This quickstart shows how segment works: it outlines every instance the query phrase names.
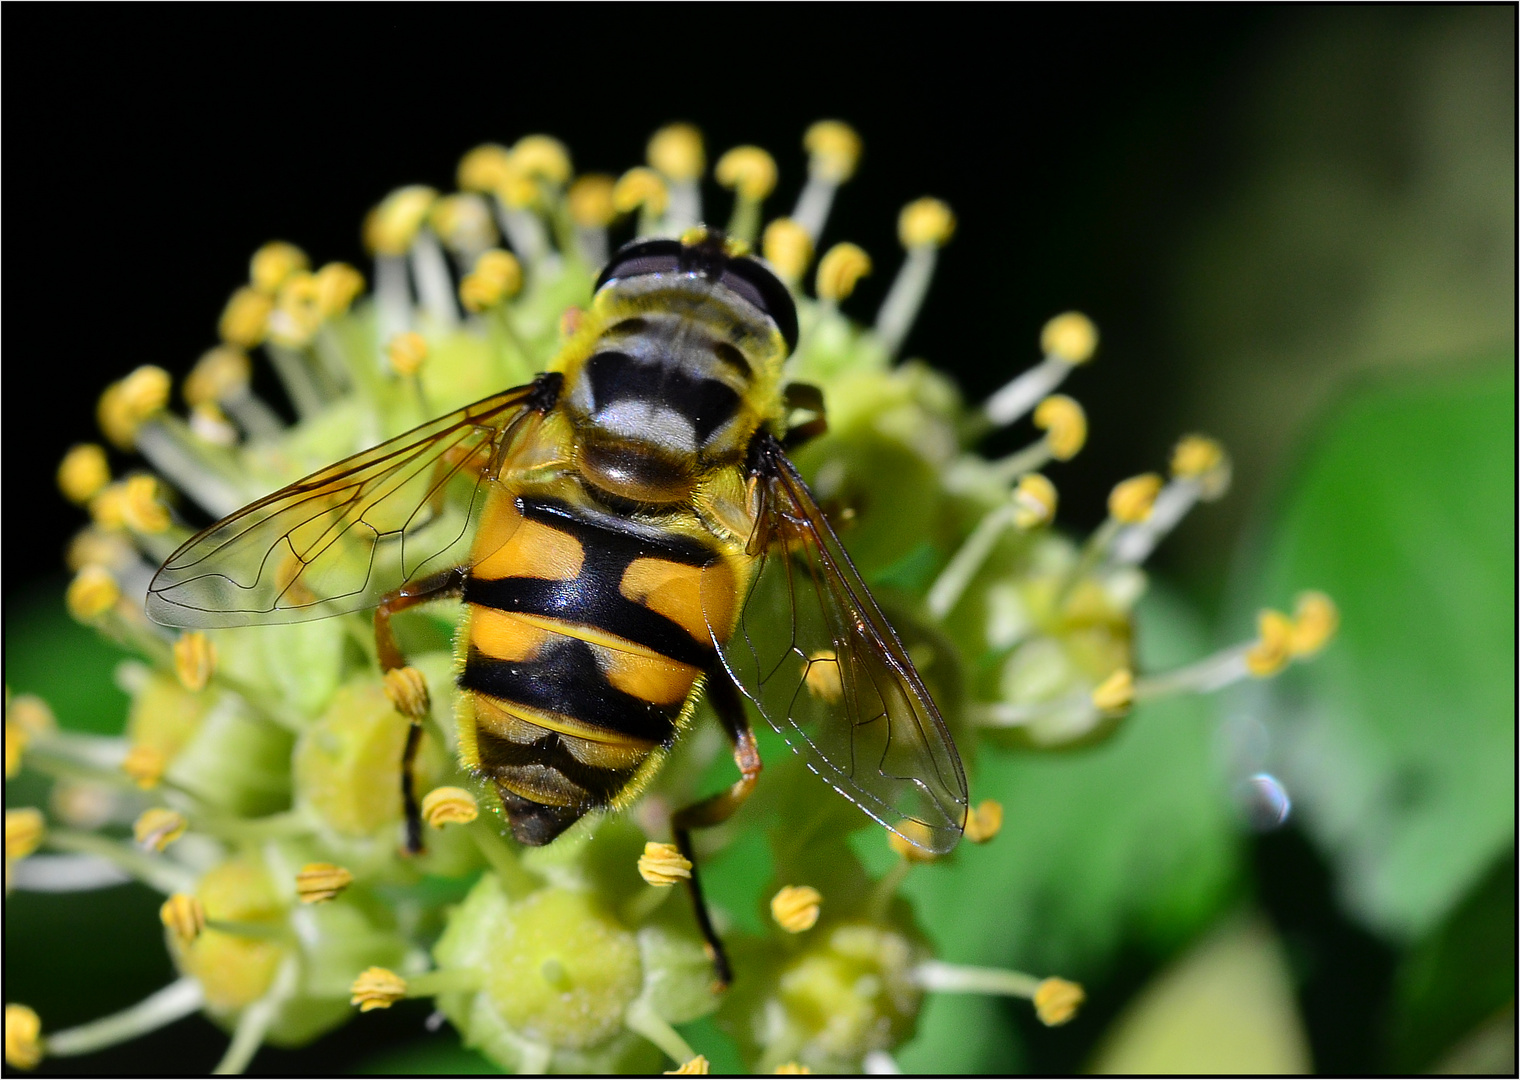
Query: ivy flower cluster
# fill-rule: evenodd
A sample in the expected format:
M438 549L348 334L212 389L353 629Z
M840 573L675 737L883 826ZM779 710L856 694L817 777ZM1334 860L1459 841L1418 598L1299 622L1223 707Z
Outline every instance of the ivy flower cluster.
M732 194L725 217L704 203L707 155L698 130L675 123L650 139L647 162L618 177L575 173L567 148L542 134L471 150L459 163L456 193L410 185L388 194L362 225L371 268L322 264L286 241L260 247L220 318L220 338L180 384L181 411L165 369L141 366L104 390L97 413L106 442L73 447L57 471L60 489L92 518L70 547L69 612L133 653L116 672L132 703L118 738L72 733L34 696L6 700L5 775L28 769L52 782L47 806L6 810L6 889L83 890L136 881L163 894L160 931L181 977L124 1012L61 1031L20 1002L5 1005L5 1061L17 1068L101 1049L200 1011L231 1036L217 1071L242 1071L261 1045L301 1046L363 1012L422 997L490 1062L516 1072L707 1071L707 1059L681 1027L711 1014L756 1072L890 1070L929 993L1023 997L1047 1025L1065 1023L1083 1003L1082 987L1058 977L943 963L899 888L926 856L861 816L779 747L746 809L697 843L714 880L731 871L722 853L761 831L771 866L746 918L718 904L738 978L720 991L688 904L670 901L693 868L670 840L670 810L733 778L717 723L700 721L630 812L585 820L546 848L522 849L507 836L496 804L457 763L450 611L432 607L397 618L411 668L382 677L368 620L361 614L290 625L172 633L143 616L153 570L204 522L448 410L533 379L571 331L616 238L676 236L704 221L755 247L797 297L801 338L786 375L822 388L829 429L795 459L910 651L969 764L974 797L978 747L1031 753L1105 739L1139 701L1266 677L1322 648L1336 627L1329 598L1306 592L1292 614L1263 611L1257 637L1174 671L1136 670L1132 613L1147 584L1141 563L1190 508L1226 493L1231 465L1221 445L1201 435L1182 437L1165 470L1115 478L1106 521L1084 539L1056 528L1059 467L1083 449L1088 420L1061 383L1098 353L1098 330L1080 313L1057 314L1041 330L1037 360L982 403L968 403L944 373L899 355L957 223L948 205L928 197L907 203L898 221L903 253L879 311L864 321L850 299L874 260L848 241L821 248L835 196L857 169L861 141L847 125L829 120L807 129L808 174L790 214L766 220L778 166L763 148L742 145L719 156L711 176ZM416 776L427 834L424 854L404 853L398 770L413 717L424 725ZM1002 808L974 798L957 859L996 859ZM994 460L976 450L990 432L1028 421L1029 445ZM873 876L857 853L862 842L894 846L893 869ZM270 365L290 408L264 400L253 384L254 363ZM838 695L820 674L808 691Z

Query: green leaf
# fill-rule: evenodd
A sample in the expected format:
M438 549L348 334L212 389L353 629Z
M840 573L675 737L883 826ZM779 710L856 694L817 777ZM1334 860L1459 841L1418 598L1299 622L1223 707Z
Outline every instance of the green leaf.
M111 735L124 733L129 699L113 682L114 668L129 654L69 617L64 606L65 580L48 580L15 602L9 614L4 650L6 687L14 694L29 693L42 697L53 710L61 726L72 730Z
M1310 1071L1309 1047L1297 1010L1292 983L1281 945L1263 921L1237 920L1227 924L1154 979L1127 1008L1107 1033L1091 1070L1101 1074L1296 1074Z
M1479 887L1460 904L1442 924L1412 949L1401 967L1397 979L1389 1065L1396 1072L1428 1071L1467 1035L1514 1000L1516 987L1515 957L1516 865L1512 851L1493 866Z
M1257 572L1246 576L1248 603L1286 605L1297 591L1311 587L1329 593L1341 609L1341 633L1323 655L1241 695L1244 708L1266 720L1276 767L1302 813L1303 825L1337 867L1342 895L1355 915L1384 933L1411 939L1437 925L1514 837L1515 613L1515 389L1513 360L1503 366L1440 381L1426 379L1387 383L1352 396L1331 416L1290 486Z

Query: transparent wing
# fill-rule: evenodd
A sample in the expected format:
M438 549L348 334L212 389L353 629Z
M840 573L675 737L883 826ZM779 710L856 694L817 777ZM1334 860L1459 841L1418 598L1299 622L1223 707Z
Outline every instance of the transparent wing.
M761 510L749 551L761 560L733 635L719 648L726 667L742 690L813 771L878 822L922 848L938 853L952 849L962 834L968 804L966 779L952 738L901 643L876 604L796 470L777 446L762 456L757 476ZM715 616L724 609L716 595L706 609Z
M219 627L304 621L376 606L385 594L414 579L467 562L472 534L490 482L523 424L537 383L489 397L312 474L236 512L192 537L165 562L150 584L145 608L149 617L162 624L185 627ZM466 498L448 498L452 489L463 489Z

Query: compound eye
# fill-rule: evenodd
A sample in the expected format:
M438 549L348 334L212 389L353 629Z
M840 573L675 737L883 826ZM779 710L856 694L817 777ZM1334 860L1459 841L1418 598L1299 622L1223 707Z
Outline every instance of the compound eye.
M726 267L720 279L721 283L731 289L774 320L786 343L789 352L796 347L799 332L795 303L789 290L774 274L761 263L747 257L734 260Z
M626 245L616 253L599 275L595 287L599 291L608 281L656 273L669 272L680 268L682 246L677 240L655 239L656 240L635 241Z

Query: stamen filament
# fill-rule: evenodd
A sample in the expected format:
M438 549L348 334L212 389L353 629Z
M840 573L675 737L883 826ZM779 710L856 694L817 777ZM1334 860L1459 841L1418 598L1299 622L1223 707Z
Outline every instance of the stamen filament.
M912 981L925 991L960 993L990 994L1032 999L1043 980L1017 971L961 965L928 959L912 971Z
M1229 646L1211 656L1170 672L1145 677L1135 681L1134 700L1140 700L1171 696L1180 693L1210 693L1248 677L1250 673L1245 660L1245 656L1252 644Z
M307 419L322 411L328 402L306 358L300 351L270 342L265 342L265 350L294 408L301 419Z
M445 970L434 970L406 978L406 998L428 998L447 993L474 992L484 984L484 972L474 968L458 968Z
M647 1039L678 1064L689 1061L697 1056L695 1052L678 1032L652 1009L644 999L640 998L632 1003L627 1009L624 1016L624 1025L631 1031Z
M374 286L374 297L377 319L377 340L380 344L378 354L370 363L377 364L376 371L384 370L384 345L398 335L410 329L411 299L404 256L376 253L374 260L375 281Z
M1113 546L1113 561L1125 565L1138 565L1147 559L1156 546L1182 519L1201 498L1201 486L1197 480L1190 478L1172 479L1156 497L1149 518L1142 522L1126 526L1115 539Z
M168 896L180 892L189 893L194 891L195 875L191 870L165 859L91 833L65 829L53 829L47 833L46 846L57 850L97 856L106 859L148 886Z
M112 1015L47 1036L44 1041L47 1055L62 1057L88 1054L140 1037L199 1011L205 1001L199 981L188 976L177 980L135 1005Z
M895 357L914 322L925 298L938 257L938 248L928 245L921 245L910 250L878 312L874 330L889 357Z
M500 879L510 898L520 899L530 894L540 886L536 877L522 865L516 854L504 841L488 817L480 817L466 826L470 831L481 853Z
M838 182L822 176L810 175L807 180L790 217L807 232L815 244L822 233L830 213L835 196L840 186Z
M1005 531L1013 522L1016 510L1010 502L995 508L981 519L928 591L925 602L929 614L937 620L943 620L954 607Z
M193 499L209 514L217 518L225 517L243 505L251 494L241 487L227 462L218 460L211 448L196 438L184 422L170 414L160 414L140 426L136 434L136 448L160 474Z
M11 868L11 887L20 891L47 893L61 893L91 891L114 886L133 880L132 876L109 861L98 856L81 854L61 855L35 854L14 863Z
M1025 415L1039 402L1059 387L1075 365L1056 356L1047 356L1043 361L1017 376L991 395L982 406L983 415L995 426L1007 426Z
M1011 482L1029 473L1036 471L1053 460L1055 455L1051 452L1049 438L1042 438L1029 446L991 463L992 472L1002 481Z
M250 389L245 389L238 393L230 396L218 403L242 428L249 439L258 440L275 438L282 434L285 428L284 422L274 410Z
M459 323L459 313L454 298L454 289L443 250L432 232L422 228L417 234L409 251L409 259L422 306L439 330L452 330Z
M297 959L293 955L284 961L270 989L263 997L246 1007L238 1019L231 1042L223 1057L213 1070L213 1075L237 1075L244 1071L260 1047L281 1006L296 988L299 969Z

